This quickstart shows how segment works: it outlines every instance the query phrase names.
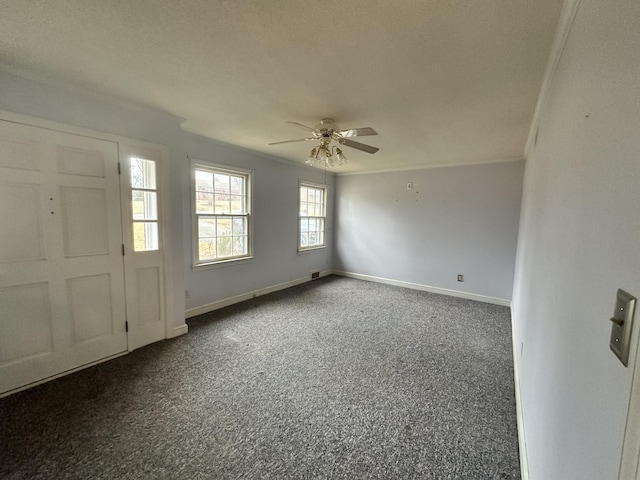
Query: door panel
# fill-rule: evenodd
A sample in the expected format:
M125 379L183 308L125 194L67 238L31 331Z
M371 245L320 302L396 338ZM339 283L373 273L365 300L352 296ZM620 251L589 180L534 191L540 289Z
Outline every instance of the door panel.
M18 285L0 290L0 312L20 312L20 322L14 321L12 315L0 315L0 328L2 332L0 339L0 362L6 364L37 355L51 353L53 348L52 337L52 324L50 303L47 283L37 283L26 285Z
M146 268L140 268L136 269L136 289L138 301L137 316L137 324L142 325L148 323L162 321L161 297L161 288L160 267L148 267Z
M100 152L58 145L57 148L57 158L58 172L73 175L77 175L104 178L106 169L105 164L105 156Z
M96 188L60 187L60 208L62 219L64 254L66 258L91 255L109 255L109 249L107 213L108 211L106 189Z
M38 156L38 147L37 143L26 136L22 137L15 137L13 132L8 132L8 135L0 135L0 167L6 167L14 169L38 170L37 160Z
M0 225L12 227L10 228L1 228L0 233L0 262L11 262L44 259L43 226L40 204L40 187L35 184L0 182Z
M93 340L104 336L113 334L113 318L111 306L113 301L110 278L109 274L92 275L67 279L67 288L74 336L73 337L74 342Z
M122 172L122 193L124 242L126 250L125 277L127 296L127 312L129 320L129 348L134 349L159 340L166 338L165 278L162 236L155 233L164 231L159 223L161 218L162 192L157 187L162 184L161 179L155 177L162 172L161 163L163 159L162 153L158 150L121 144L120 149Z
M124 269L121 249L122 239L117 144L110 142L0 120L0 221L3 226L0 233L0 393L5 392L65 371L126 351Z

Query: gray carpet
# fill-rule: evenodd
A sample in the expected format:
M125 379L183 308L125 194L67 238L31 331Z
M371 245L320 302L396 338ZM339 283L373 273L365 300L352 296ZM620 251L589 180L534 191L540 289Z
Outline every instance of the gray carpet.
M0 400L0 474L2 478L109 479L503 479L520 478L515 411L509 309L502 307L346 278L329 277L190 319L190 334L143 348L125 356Z

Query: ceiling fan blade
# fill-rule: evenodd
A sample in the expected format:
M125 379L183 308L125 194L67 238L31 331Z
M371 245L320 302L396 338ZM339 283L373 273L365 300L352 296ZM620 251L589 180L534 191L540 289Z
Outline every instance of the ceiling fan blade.
M314 129L310 127L304 125L297 122L289 121L288 121L284 123L287 123L292 124L302 128L310 132L314 132Z
M304 138L300 139L296 139L284 141L274 142L267 144L269 145L273 145L289 143L300 142L306 141L317 140L316 138Z
M370 127L363 127L361 128L351 129L347 129L337 132L342 138L346 138L358 136L378 135L376 131Z
M362 143L347 139L343 138L339 140L340 144L353 148L372 154L378 152L379 148L367 145Z

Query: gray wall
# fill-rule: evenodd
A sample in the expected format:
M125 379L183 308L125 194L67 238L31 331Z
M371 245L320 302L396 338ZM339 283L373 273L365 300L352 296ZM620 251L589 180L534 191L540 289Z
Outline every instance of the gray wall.
M527 157L513 301L513 312L526 440L531 480L617 479L635 352L633 348L629 369L624 367L610 351L608 346L616 289L621 288L640 297L640 28L640 2L632 0L613 2L583 0L580 4L541 113L537 144ZM636 323L635 344L640 325Z
M185 316L185 308L189 309L309 276L310 272L331 269L332 247L298 255L297 242L298 180L302 179L323 184L324 172L288 163L250 151L215 142L183 131L180 127L180 120L170 115L139 107L114 99L68 86L42 82L0 70L0 109L164 145L169 148L170 164L171 227L174 312L171 316L175 325L182 324ZM191 268L190 171L188 157L255 170L254 179L254 242L255 260L248 263L194 272ZM328 175L329 193L328 216L333 216L334 175ZM187 288L191 294L185 304L184 294Z
M334 269L347 272L457 291L505 300L511 299L524 161L358 175L339 175L337 179ZM464 283L457 282L457 274L464 274ZM414 187L407 191L409 181Z

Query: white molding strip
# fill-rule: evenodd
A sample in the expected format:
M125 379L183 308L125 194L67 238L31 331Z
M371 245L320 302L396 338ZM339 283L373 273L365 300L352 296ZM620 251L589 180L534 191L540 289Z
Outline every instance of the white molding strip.
M632 345L635 345L636 350L634 363L631 367L632 371L631 376L631 391L630 391L623 443L617 480L640 480L640 371L640 335L637 331L632 333Z
M517 338L515 330L515 324L513 316L513 307L511 310L511 325L512 337L513 357L514 381L516 408L516 414L520 460L521 476L521 480L529 480L528 460L524 420L521 397L520 382L520 369L519 354L517 344Z
M185 313L185 317L188 318L203 314L238 303L260 296L268 294L304 283L311 281L311 273L307 276L249 292L220 300L197 307L187 309ZM330 270L320 271L320 277L324 277L329 275L333 272Z
M402 281L367 275L359 274L351 272L339 271L334 270L332 273L336 275L374 282L397 286L434 293L472 300L476 301L504 306L511 306L511 301L509 300L486 296L465 292L420 284Z
M546 67L540 90L538 96L525 148L525 159L529 158L532 149L535 143L541 115L549 93L551 84L554 78L559 63L580 2L580 0L565 0L559 19Z
M335 172L336 177L344 176L377 174L392 173L396 173L434 169L447 168L463 167L484 166L499 163L516 162L523 161L524 157L508 157L510 158L499 159L495 159L473 162L467 162L463 161L459 163L450 164L444 163L425 165L413 166L385 169L365 171L349 172Z
M188 326L185 322L185 324L180 325L173 328L170 332L168 338L174 338L185 334L188 333Z

